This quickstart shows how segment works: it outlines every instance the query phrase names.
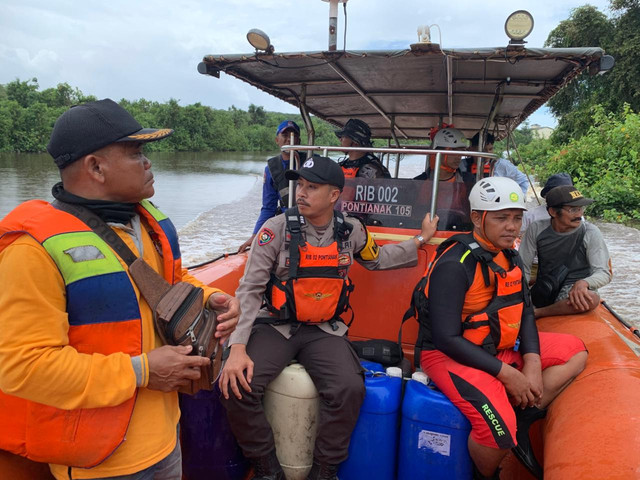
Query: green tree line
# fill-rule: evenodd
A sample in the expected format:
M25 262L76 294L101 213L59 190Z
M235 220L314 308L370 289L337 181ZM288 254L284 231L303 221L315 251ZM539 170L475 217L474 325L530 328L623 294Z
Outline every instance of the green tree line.
M564 88L547 103L551 111L558 119L558 125L552 137L552 141L556 146L588 133L591 127L595 123L599 106L607 112L622 115L626 104L635 112L640 111L640 0L610 0L611 17L606 15L593 6L585 5L572 10L569 18L561 22L550 34L544 45L550 47L600 47L615 58L615 64L612 70L602 75L598 75L593 72L585 72Z
M552 173L565 172L570 174L575 184L585 196L594 198L595 202L587 210L588 216L601 217L608 221L638 224L640 218L640 116L625 105L621 113L607 112L602 106L598 105L593 108L589 130L584 134L559 145L550 140L537 139L521 147L519 151L524 161L534 169L538 181L542 184Z
M182 107L174 98L163 104L143 99L135 101L122 99L118 103L126 109L145 127L172 128L176 132L164 142L152 142L146 147L150 151L269 151L275 148L274 138L277 126L284 120L292 119L302 127L302 139L306 142L306 134L301 116L265 111L263 107L250 105L246 112L233 106L226 110L215 109L198 103ZM25 81L17 80L0 86L0 152L44 152L55 121L71 105L96 100L95 96L87 95L65 83L40 91L37 78ZM337 145L337 138L334 133L335 127L317 118L312 118L317 145Z
M535 139L523 142L520 151L523 160L531 166L541 184L553 173L568 172L582 193L595 199L586 214L616 222L630 222L636 226L640 220L640 128L640 52L640 0L610 0L608 16L591 5L578 7L550 33L545 43L546 47L601 47L616 60L612 70L600 76L586 71L564 88L547 103L551 111L558 120L558 125L550 139Z

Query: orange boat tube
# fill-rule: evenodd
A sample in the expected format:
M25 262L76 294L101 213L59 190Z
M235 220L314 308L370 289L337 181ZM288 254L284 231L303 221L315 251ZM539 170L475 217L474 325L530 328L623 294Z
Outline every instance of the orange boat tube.
M547 417L532 426L531 435L536 455L544 466L545 480L615 480L640 479L640 365L640 342L601 304L596 310L585 314L543 318L538 321L539 330L574 334L584 341L589 352L587 367L568 388L551 404ZM436 247L432 243L420 249L418 266L411 269L370 272L355 263L350 273L356 287L351 298L355 316L349 337L356 339L381 338L396 340L402 317L409 305L411 293L424 272L427 261ZM240 254L203 266L192 271L200 280L230 292L234 292L243 273L246 254ZM43 480L51 478L47 467L0 451L0 478ZM510 455L503 461L501 479L530 479L534 478ZM412 360L417 333L417 321L409 320L403 327L403 351ZM411 237L411 232L405 230L400 234L373 228L379 233L379 244ZM435 244L443 239L434 239Z

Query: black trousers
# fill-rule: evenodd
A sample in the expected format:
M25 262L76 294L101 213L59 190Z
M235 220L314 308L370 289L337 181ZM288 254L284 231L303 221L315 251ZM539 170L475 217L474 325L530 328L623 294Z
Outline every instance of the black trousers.
M365 392L363 373L358 358L345 337L331 335L312 325L301 325L297 332L288 340L271 326L262 324L254 326L246 351L254 363L254 374L251 384L252 392L244 392L240 401L232 393L229 400L221 399L227 410L232 430L246 457L255 458L267 455L275 448L272 430L265 416L262 401L266 386L295 358L307 370L319 393L320 401L317 435L314 450L314 457L324 463L336 465L347 459L350 437L357 420Z

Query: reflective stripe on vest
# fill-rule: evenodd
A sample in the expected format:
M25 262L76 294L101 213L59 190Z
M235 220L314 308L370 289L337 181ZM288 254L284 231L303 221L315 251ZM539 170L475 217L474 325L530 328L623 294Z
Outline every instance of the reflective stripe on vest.
M492 256L478 245L471 234L452 236L441 244L428 265L423 278L418 284L412 302L412 307L417 314L421 329L418 342L421 347L425 347L425 338L432 336L422 331L429 328L430 323L428 319L428 299L429 279L437 261L450 249L457 243L461 243L469 248L460 258L461 264L470 253L475 258L477 263L476 268L484 269L493 273L494 281L494 291L491 301L482 311L461 318L463 329L463 337L475 344L481 346L494 355L500 350L514 347L520 328L521 320L524 307L523 274L519 265L513 265L513 260L507 255L512 267L509 271L505 271L492 260Z
M28 234L41 244L56 264L65 283L69 329L69 345L81 353L106 355L121 352L134 356L142 353L142 327L139 307L134 287L121 261L100 237L93 233L89 227L71 214L58 210L48 203L41 201L29 201L14 209L0 224L0 251L24 234ZM25 456L35 461L90 468L104 461L123 442L135 403L135 396L117 406L91 409L63 410L0 393L0 425L8 426L0 437L0 448ZM137 210L149 222L152 232L161 246L165 269L165 278L173 283L180 268L180 257L175 230L170 220L146 201Z

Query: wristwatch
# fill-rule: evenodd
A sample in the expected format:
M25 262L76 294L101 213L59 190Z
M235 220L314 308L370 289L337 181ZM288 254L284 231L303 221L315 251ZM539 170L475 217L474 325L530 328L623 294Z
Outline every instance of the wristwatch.
M418 234L417 236L416 234L414 238L418 241L421 246L425 244L426 242L425 238L422 235Z

